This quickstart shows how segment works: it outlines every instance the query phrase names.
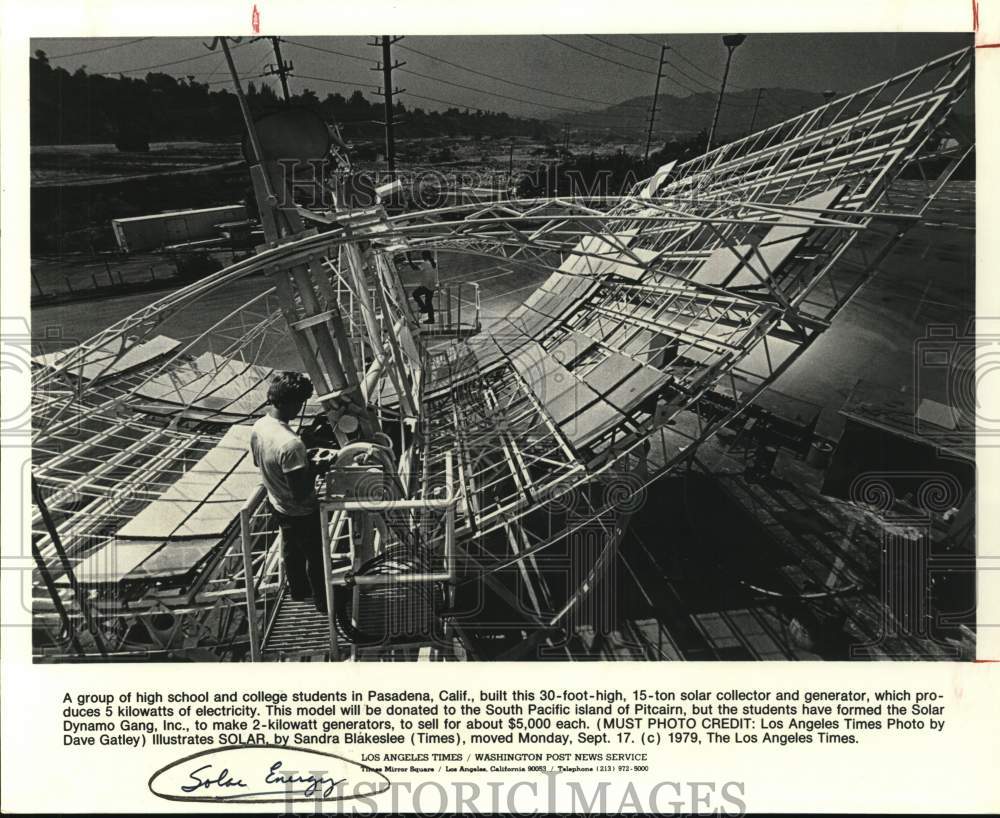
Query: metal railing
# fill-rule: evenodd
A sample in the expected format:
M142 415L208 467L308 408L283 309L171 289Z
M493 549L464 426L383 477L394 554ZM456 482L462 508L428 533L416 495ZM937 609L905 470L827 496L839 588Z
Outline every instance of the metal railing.
M478 282L456 282L440 286L434 292L432 299L434 311L434 322L430 324L420 323L421 334L426 337L449 337L462 338L474 335L481 331L480 304L480 290Z
M336 659L338 648L335 605L335 587L391 585L418 583L453 582L455 578L455 508L458 497L454 484L451 452L445 452L445 480L444 495L440 497L417 499L357 499L339 498L320 501L320 518L325 558L323 562L326 593L330 657ZM340 534L351 513L382 516L397 512L413 512L418 511L444 511L443 555L445 570L438 571L406 573L362 574L355 573L359 560L354 548L354 538L348 535L348 550L343 556L349 559L349 568L334 570L332 566L333 546L341 539Z
M251 661L260 661L265 635L261 631L261 624L269 621L282 597L284 582L284 565L281 556L280 530L276 531L269 507L265 501L267 496L265 488L261 485L247 499L240 511L239 518L244 574L244 587ZM254 568L255 554L258 562ZM260 539L265 542L261 548Z
M325 583L330 656L337 658L338 640L336 624L335 587L445 582L454 582L456 575L455 513L458 497L454 484L451 451L445 454L445 483L443 495L424 499L351 499L343 498L320 500L320 522L324 559L323 563ZM361 516L364 522L374 524L369 515L385 515L402 512L408 514L421 511L444 512L442 556L445 570L407 573L356 574L360 556L355 553L354 538L349 530L355 515ZM265 490L260 486L244 503L239 516L244 568L249 641L251 662L261 661L263 646L261 619L258 615L258 580L253 569L253 518L264 506ZM332 563L335 546L346 541L348 550L336 554L350 562L347 567L334 569ZM261 563L261 579L269 561L265 558Z

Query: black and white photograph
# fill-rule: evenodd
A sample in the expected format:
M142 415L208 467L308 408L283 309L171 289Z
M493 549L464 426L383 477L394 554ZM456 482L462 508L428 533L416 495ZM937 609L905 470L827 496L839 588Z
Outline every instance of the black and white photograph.
M334 26L237 36L33 37L30 43L30 321L20 326L32 381L18 445L30 446L30 564L20 584L34 663L830 661L970 662L977 657L976 432L984 435L976 357L994 354L998 336L976 322L976 171L973 34L958 32L738 33L721 16L715 33L343 34Z

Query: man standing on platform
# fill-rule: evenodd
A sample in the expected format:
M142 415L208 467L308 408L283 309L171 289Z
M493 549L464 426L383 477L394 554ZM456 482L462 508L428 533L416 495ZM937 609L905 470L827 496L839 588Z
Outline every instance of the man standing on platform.
M437 286L437 268L432 254L428 251L423 251L423 261L414 261L408 253L407 260L411 268L418 270L420 285L413 290L412 295L418 307L419 311L427 316L423 323L428 325L435 324L435 312L433 302L433 296Z
M269 388L267 413L253 425L250 447L255 465L259 468L273 518L281 532L285 575L289 593L293 600L313 599L318 611L326 612L325 581L322 562L323 554L318 502L315 491L315 478L305 444L289 425L301 412L305 403L313 393L313 385L306 375L296 372L281 372L274 377Z

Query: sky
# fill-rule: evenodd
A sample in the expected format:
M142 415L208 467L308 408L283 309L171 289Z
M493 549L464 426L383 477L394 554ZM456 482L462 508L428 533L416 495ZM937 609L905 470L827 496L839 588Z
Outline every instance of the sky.
M668 45L660 94L686 96L694 92L717 92L727 56L720 35L642 34L638 35L476 36L406 36L392 46L393 59L407 63L393 74L396 86L406 90L400 98L407 106L438 110L455 105L550 119L571 110L592 110L633 97L653 94L660 43ZM862 88L939 56L972 44L969 33L751 34L734 55L728 86L730 90L776 87L843 93ZM32 49L45 49L52 64L73 71L84 65L88 72L142 77L149 69L226 87L227 72L222 54L204 48L211 39L160 37L135 42L133 38L52 38L32 40ZM295 64L290 86L294 94L308 86L322 98L333 91L348 95L356 88L373 89L381 84L381 72L372 71L382 51L371 45L375 37L323 37L289 36L281 44L284 59ZM233 52L238 71L248 80L278 86L277 78L258 76L275 61L270 40L244 38Z

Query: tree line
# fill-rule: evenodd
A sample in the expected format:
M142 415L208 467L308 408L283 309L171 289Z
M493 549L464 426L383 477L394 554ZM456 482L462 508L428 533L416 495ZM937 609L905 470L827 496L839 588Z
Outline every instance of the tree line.
M143 78L87 73L85 65L72 72L51 65L45 51L39 50L30 58L31 142L36 145L59 144L113 143L124 149L143 150L147 143L183 139L238 140L244 131L236 94L223 83L200 82L192 75L179 78L169 74L150 72ZM441 112L396 102L393 115L400 121L399 137L464 136L527 136L540 139L550 136L556 126L537 119L512 116L506 113L451 107ZM317 109L327 121L337 122L346 140L379 140L383 133L384 106L381 100L369 101L359 88L348 96L330 92L323 98L308 87L291 96L289 103ZM250 81L245 88L251 110L256 116L285 104L270 85Z

